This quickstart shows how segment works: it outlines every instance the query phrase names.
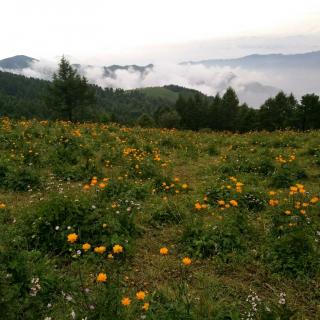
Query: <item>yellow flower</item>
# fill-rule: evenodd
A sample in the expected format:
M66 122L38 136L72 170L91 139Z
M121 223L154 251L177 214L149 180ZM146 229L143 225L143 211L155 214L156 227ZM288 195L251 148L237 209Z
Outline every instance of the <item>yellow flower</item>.
M89 190L90 189L90 185L86 184L83 186L84 191L85 190Z
M149 307L149 302L148 304L147 302L143 304L142 308L144 311L148 311Z
M91 246L89 243L86 243L82 245L82 249L86 252L86 251L90 250Z
M160 248L160 254L163 255L167 255L169 251L168 248L164 247Z
M238 202L235 200L231 200L229 201L232 206L237 207L238 206Z
M105 223L103 223L102 226L103 228L107 228L107 224Z
M273 206L277 206L279 203L279 201L274 199L270 199L269 201L269 205L275 207Z
M73 234L68 234L67 239L68 242L73 243L77 241L78 237L79 236L75 233L71 233Z
M269 191L269 195L274 196L272 195L276 195L276 192L274 191Z
M182 263L186 266L190 265L192 262L192 261L189 257L185 257L182 259Z
M99 282L106 282L107 278L107 275L104 273L99 273L96 279L98 283Z
M108 259L113 259L113 257L112 253L110 253L107 255Z
M225 205L225 201L223 200L219 200L217 201L220 206L221 206Z
M183 185L182 183L182 188L185 189L189 188L188 187L188 184L184 183Z
M146 295L144 291L138 291L136 294L136 298L139 300L144 300Z
M286 210L285 213L287 215L291 215L291 211L290 210Z
M307 214L306 213L306 211L304 210L300 210L300 213L303 215Z
M195 207L196 210L200 210L202 207L200 203L198 202L196 202Z
M290 188L290 192L291 191L295 193L299 190L298 189L296 186L291 186Z
M2 209L6 208L6 205L4 203L0 203L0 209Z
M314 204L318 202L319 200L319 198L317 197L313 197L310 201L310 203Z
M128 306L132 303L131 302L130 298L126 297L124 297L121 301L122 305L127 306Z
M120 253L124 252L123 251L123 247L120 245L117 244L113 246L113 251L115 254Z
M100 189L104 189L106 186L106 184L104 183L100 183L99 186Z
M106 250L106 247L104 246L98 246L100 247L96 247L94 250L95 253L103 254Z

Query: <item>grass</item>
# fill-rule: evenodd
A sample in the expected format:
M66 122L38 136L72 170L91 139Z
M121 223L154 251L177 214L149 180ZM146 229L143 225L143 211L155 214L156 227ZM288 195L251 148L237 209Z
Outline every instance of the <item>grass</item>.
M313 131L303 133L290 131L248 133L243 135L226 133L202 133L172 130L125 128L117 125L77 124L60 122L15 121L3 118L0 125L1 149L0 164L7 169L2 171L0 200L5 206L1 209L0 268L1 309L6 319L65 319L75 313L75 318L102 319L135 319L142 316L150 319L320 319L319 289L319 201L310 202L319 196L319 132ZM298 252L298 258L306 253L304 262L297 266L291 255L293 235L303 242L311 241L307 251ZM25 184L14 173L19 169L28 168L30 175L39 177L39 181L25 177ZM274 245L286 239L282 254L285 259L274 258L278 249ZM34 297L30 294L34 278L38 278L41 286ZM228 203L232 198L237 201L238 207L219 205L215 197ZM104 271L108 277L106 283L97 283L96 275ZM123 253L108 256L116 244L123 246ZM107 251L102 255L94 253L92 248L105 245ZM144 301L136 300L135 293L140 290L147 292ZM66 236L75 232L78 236L76 243L68 243ZM192 260L191 266L184 266L181 259L188 255ZM122 297L129 297L132 303L126 307L121 304ZM288 175L291 179L288 186L274 187L273 182L286 184ZM165 256L159 254L160 247L167 247L170 253ZM86 241L93 247L86 253L81 247ZM309 205L298 209L292 208L298 201ZM272 207L268 202L274 197L280 204ZM290 196L290 187L303 184ZM141 308L146 301L150 304L147 311ZM285 303L279 303L281 294L285 294ZM248 205L245 195L255 200ZM244 185L236 191L236 182ZM295 213L284 214L289 209ZM204 206L197 209L197 202ZM299 238L301 231L306 238ZM19 182L19 192L15 187Z

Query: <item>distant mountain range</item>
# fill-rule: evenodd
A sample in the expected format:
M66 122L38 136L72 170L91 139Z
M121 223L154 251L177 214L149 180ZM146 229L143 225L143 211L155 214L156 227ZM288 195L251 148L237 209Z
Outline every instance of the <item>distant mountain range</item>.
M314 51L316 52L311 52L299 54L270 54L262 55L256 54L245 56L240 58L232 59L213 59L198 61L194 61L184 62L181 64L189 64L196 65L200 64L209 67L217 66L222 67L228 66L231 67L240 67L246 69L252 69L285 68L320 68L320 51Z
M8 70L14 70L27 68L31 66L33 62L35 62L39 60L23 55L18 55L13 57L7 58L0 60L0 68Z
M188 61L180 63L176 68L169 68L163 72L158 74L160 66L149 64L144 66L136 65L114 65L99 67L91 65L74 64L73 66L86 76L91 70L89 80L99 85L117 87L128 89L139 88L149 95L170 97L170 101L179 96L164 86L172 84L197 90L210 95L218 92L222 93L229 85L235 88L241 101L255 107L259 106L268 98L277 94L281 89L288 93L292 92L298 97L306 93L320 93L320 51L298 54L255 54L233 59L211 59L199 61ZM22 55L0 60L0 69L5 71L22 74L31 77L38 77L49 80L54 70L43 63L37 65L40 61L34 58ZM95 68L99 68L99 80L95 78ZM156 89L162 87L161 91ZM186 70L181 70L184 66Z

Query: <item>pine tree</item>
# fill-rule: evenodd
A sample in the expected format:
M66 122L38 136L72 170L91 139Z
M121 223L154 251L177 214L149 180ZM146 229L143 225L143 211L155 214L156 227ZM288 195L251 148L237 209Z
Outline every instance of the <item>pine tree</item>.
M53 76L53 80L49 87L46 101L49 108L50 108L59 113L63 118L67 118L70 122L74 120L74 116L76 111L78 112L78 118L81 118L87 107L94 103L95 100L94 93L87 80L84 76L81 77L65 57L62 57L59 64L59 69Z

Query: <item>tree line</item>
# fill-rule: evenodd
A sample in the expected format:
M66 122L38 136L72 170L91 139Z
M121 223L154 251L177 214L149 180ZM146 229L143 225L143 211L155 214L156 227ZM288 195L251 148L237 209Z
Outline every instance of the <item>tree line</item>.
M149 97L137 90L127 91L109 88L103 89L94 85L90 85L85 77L79 75L69 62L63 56L51 82L42 80L31 79L16 75L0 72L0 116L8 116L18 118L61 119L72 121L111 121L131 125L137 124L146 127L182 128L192 130L208 129L219 131L245 132L255 130L266 130L270 131L289 128L301 130L320 129L320 97L315 94L306 94L299 101L291 94L280 92L274 97L267 99L259 109L255 109L240 103L236 93L232 88L228 88L223 95L207 96L195 91L186 95L183 88L175 86L173 89L180 93L176 103L161 98Z

